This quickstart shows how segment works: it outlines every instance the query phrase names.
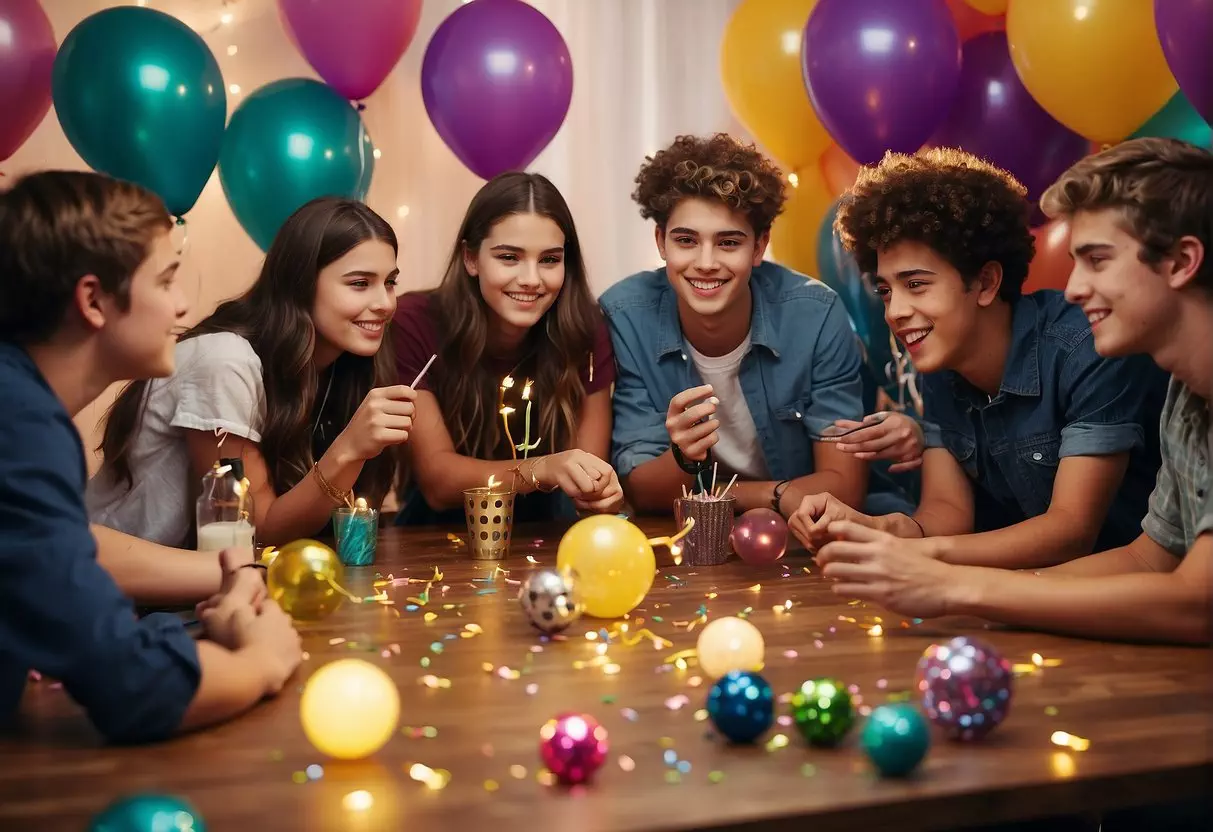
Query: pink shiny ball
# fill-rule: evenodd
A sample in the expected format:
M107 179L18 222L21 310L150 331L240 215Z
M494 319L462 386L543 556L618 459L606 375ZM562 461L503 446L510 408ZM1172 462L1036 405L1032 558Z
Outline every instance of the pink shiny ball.
M977 639L959 635L945 644L933 644L925 650L917 666L916 685L928 718L952 739L968 741L981 739L1000 724L1009 712L1013 691L1012 665L991 646Z
M730 539L734 550L746 563L759 565L775 563L785 554L788 534L788 524L779 513L767 508L756 508L743 513L735 522Z
M573 785L585 782L600 768L607 756L609 748L607 731L591 715L576 713L564 713L548 721L540 730L540 755L545 766L562 784Z

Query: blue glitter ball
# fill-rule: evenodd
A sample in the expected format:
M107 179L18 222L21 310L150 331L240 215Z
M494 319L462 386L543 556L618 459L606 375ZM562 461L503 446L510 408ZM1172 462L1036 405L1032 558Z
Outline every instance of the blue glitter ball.
M93 819L87 832L164 832L168 830L175 832L205 832L206 827L196 809L185 800L168 795L150 793L133 795L115 801Z
M862 749L883 776L898 777L910 773L924 758L930 746L930 731L926 720L915 706L906 703L885 704L873 710L862 731L860 740Z
M751 743L764 733L774 721L774 697L771 685L761 676L755 673L734 669L718 680L709 691L707 703L708 714L717 731L730 741L736 743Z

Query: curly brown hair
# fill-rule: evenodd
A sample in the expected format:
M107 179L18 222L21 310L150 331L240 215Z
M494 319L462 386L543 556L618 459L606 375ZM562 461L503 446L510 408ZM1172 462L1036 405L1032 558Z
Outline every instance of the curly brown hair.
M646 159L635 180L636 188L631 197L640 205L642 218L654 220L663 229L677 203L685 198L700 198L720 201L732 209L744 213L757 234L767 232L783 208L787 195L782 172L775 163L761 154L753 144L746 144L725 133L718 133L708 137L681 135L669 146Z
M920 242L935 251L956 269L968 286L988 262L998 262L1003 269L999 297L1008 302L1019 297L1036 249L1029 223L1031 205L1026 198L1026 188L1006 171L965 152L950 148L933 148L910 155L888 152L879 164L861 168L854 186L841 198L834 225L845 248L852 253L864 274L876 272L878 253L902 241Z

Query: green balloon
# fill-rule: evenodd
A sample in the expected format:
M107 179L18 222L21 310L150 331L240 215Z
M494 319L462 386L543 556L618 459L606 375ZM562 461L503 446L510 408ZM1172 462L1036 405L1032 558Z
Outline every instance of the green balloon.
M253 92L232 115L219 158L220 180L228 201L240 223L262 250L267 250L279 228L289 216L308 201L325 195L364 200L372 178L374 147L358 113L349 102L325 84L310 79L294 78L273 82Z
M1194 108L1181 90L1170 99L1168 103L1129 138L1162 137L1179 139L1203 148L1213 148L1213 129Z
M217 164L227 111L224 84L216 59L199 36L175 17L143 7L117 7L98 12L79 23L66 37L54 62L52 94L55 110L66 137L87 164L99 172L143 185L159 195L173 214L180 215L192 208Z
M171 795L144 793L115 800L101 813L94 817L88 828L88 832L162 832L167 829L176 832L206 832L206 825L197 811L189 802Z

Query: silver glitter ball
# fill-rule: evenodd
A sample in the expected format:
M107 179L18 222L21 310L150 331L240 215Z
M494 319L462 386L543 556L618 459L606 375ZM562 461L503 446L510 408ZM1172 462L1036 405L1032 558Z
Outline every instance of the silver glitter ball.
M560 571L545 569L530 574L522 583L519 598L522 608L533 626L547 634L559 633L567 628L581 617L584 607L578 593L576 572L568 569Z

